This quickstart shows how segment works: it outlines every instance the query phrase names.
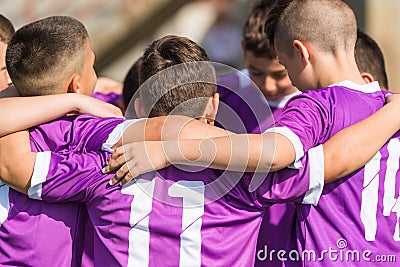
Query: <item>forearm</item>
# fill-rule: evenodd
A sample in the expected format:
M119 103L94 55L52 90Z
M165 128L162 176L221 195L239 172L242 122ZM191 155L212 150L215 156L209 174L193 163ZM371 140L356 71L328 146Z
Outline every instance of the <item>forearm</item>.
M323 145L324 149L325 175L325 182L329 182L334 181L351 173L360 168L367 163L392 136L396 132L400 129L400 110L395 104L389 103L374 114L360 122L340 131L336 134Z
M286 167L294 161L295 157L294 149L291 143L284 137L278 134L266 134L260 135L252 134L232 135L228 137L221 137L199 140L180 140L177 142L164 142L164 148L168 161L173 164L186 164L223 169L234 171L264 172L273 171Z
M0 178L5 183L16 190L26 194L30 185L30 181L34 168L36 153L31 152L29 142L29 134L27 131L23 131L0 138Z
M80 110L77 104L79 100L75 94L66 94L61 97L60 95L55 95L35 97L17 97L0 99L0 118L3 118L2 125L0 129L0 136L2 136L18 131L30 128L34 126L57 118L67 113L75 111L75 112L79 112Z
M223 129L206 124L198 120L183 116L164 116L162 117L158 117L150 118L138 121L126 128L122 137L116 146L120 146L123 142L124 144L141 141L153 141L185 139L204 139L208 138L226 136L232 133Z

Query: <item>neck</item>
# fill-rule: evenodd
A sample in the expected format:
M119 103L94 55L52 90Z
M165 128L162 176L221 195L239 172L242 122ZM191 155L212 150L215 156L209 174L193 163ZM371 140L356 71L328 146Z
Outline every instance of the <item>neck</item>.
M361 75L359 71L354 57L354 53L346 53L342 53L334 56L329 54L325 54L321 56L315 61L314 68L318 78L318 84L319 88L327 87L332 84L346 80L352 81L357 84L365 84L365 82Z

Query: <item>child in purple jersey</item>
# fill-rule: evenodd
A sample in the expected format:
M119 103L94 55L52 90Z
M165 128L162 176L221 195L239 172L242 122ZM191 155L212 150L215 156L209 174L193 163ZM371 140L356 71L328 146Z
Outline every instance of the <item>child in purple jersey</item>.
M20 94L24 96L54 94L73 92L78 92L90 95L96 80L96 76L93 68L94 56L86 30L80 22L68 17L51 17L27 25L18 30L12 38L7 49L6 60L8 70L12 79ZM0 242L0 263L3 267L7 265L20 266L81 266L82 241L73 243L83 238L79 235L82 228L81 211L85 207L74 204L51 204L30 200L24 195L2 184ZM71 103L60 103L62 96L51 96L37 100L20 98L16 99L3 99L9 106L3 109L10 108L16 105L24 105L27 101L32 104L20 107L21 111L25 108L35 108L27 117L38 113L43 118L52 119L72 109L67 107L76 105L76 101L82 101L79 105L97 101L93 99L88 102L84 97L71 96L64 97L63 101L75 101ZM18 159L24 166L33 168L34 156L20 153L22 148L30 147L29 143L21 140L29 140L27 131L2 137L0 143L1 163L7 165L11 157ZM55 144L49 144L47 140L40 139L32 140L32 150L37 151L46 150ZM22 183L11 177L8 182L17 188L29 188L29 184ZM40 112L37 101L42 101L43 105L52 110L43 116L44 111ZM2 168L1 174L2 178L7 177L6 170ZM31 171L26 173L21 170L20 174L31 176ZM20 112L14 114L16 119L21 119ZM58 147L64 142L63 138L59 138ZM53 128L46 131L52 131L63 130ZM10 146L13 151L5 152ZM13 127L5 131L13 131ZM28 160L33 160L29 166ZM59 107L53 107L58 103ZM84 108L90 110L89 106Z
M147 148L151 147L152 163L159 167L174 161L181 163L188 159L210 162L206 147L213 152L213 166L227 165L227 159L231 160L233 166L240 165L241 155L233 155L225 148L250 150L254 152L247 155L248 170L254 168L260 164L269 165L273 162L261 152L275 151L278 158L292 162L314 145L322 143L338 131L372 114L384 104L384 95L377 82L366 85L359 72L354 57L354 47L357 35L355 18L351 9L342 1L280 1L271 12L267 22L267 31L275 47L280 63L286 66L292 82L301 90L312 90L290 99L274 129L260 137L248 135L232 136L230 141L225 138L212 139L213 143L207 141L179 140L180 151L166 149L167 158L163 153L159 154L161 147L171 143L144 143ZM399 230L396 201L396 195L391 189L396 183L396 175L398 167L397 142L397 134L366 167L354 173L351 177L326 187L317 207L298 205L299 222L298 237L300 253L312 256L303 259L305 266L336 266L338 261L346 266L353 266L362 260L362 266L368 261L390 261L393 266L399 252L396 245ZM143 159L130 154L130 164L135 174L152 169ZM265 141L273 137L278 139L277 150L272 147L265 151ZM140 143L130 147L139 150L144 144ZM383 126L389 122L385 120L379 123ZM250 147L243 142L249 139ZM363 144L356 149L364 149ZM387 173L379 175L380 170ZM386 168L387 161L391 168ZM288 141L291 145L285 147ZM321 233L321 227L326 230Z
M256 237L262 213L262 207L276 201L302 201L306 198L305 194L313 188L308 179L300 179L319 172L309 166L308 159L303 159L304 168L300 172L288 169L270 176L255 193L248 192L250 177L246 176L236 186L235 174L225 172L218 180L215 172L211 170L193 173L186 172L171 168L150 177L153 181L142 179L123 188L106 186L111 176L102 175L99 170L106 160L108 154L100 153L79 154L99 149L105 141L107 148L115 143L121 130L114 122L94 119L85 115L73 120L55 121L41 127L50 128L56 126L62 128L62 132L70 132L66 141L75 151L69 151L63 146L54 146L48 148L60 152L51 156L48 152L39 153L41 159L47 160L47 164L42 165L37 161L29 192L31 196L49 201L85 201L96 232L95 261L105 265L184 265L229 265L246 266L251 265L254 260ZM153 116L171 112L171 97L159 100L153 108L144 107L138 101L135 105L138 115L148 111ZM191 102L190 108L197 107L197 111L191 110L182 114L209 118L214 111L212 97L207 95L208 101ZM176 37L169 37L154 44L156 48L160 49L160 53L149 53L149 57L160 62L167 49L179 48ZM33 132L39 138L58 140L57 134L42 130ZM199 97L199 85L195 84L193 94L175 93L183 100L173 103L185 103L188 95ZM157 83L152 87L147 87L154 92L142 95L144 104L153 96L159 94ZM170 65L176 57L164 59ZM168 84L164 78L160 82ZM177 88L181 92L186 88ZM181 47L178 51L186 52ZM158 64L162 68L166 64ZM191 48L195 43L189 43ZM142 230L149 229L150 233ZM178 111L184 112L185 108ZM236 177L240 179L240 173Z
M291 83L285 67L276 60L264 32L265 24L270 10L274 2L270 0L263 0L255 2L247 18L243 31L242 47L245 59L246 69L218 77L218 86L221 102L228 106L221 105L216 119L223 127L236 133L261 133L273 126L286 103L291 97L300 93ZM277 250L287 247L287 243L296 238L290 233L294 225L295 207L291 204L285 203L271 206L266 209L259 236L257 250L262 252L265 248ZM267 264L273 266L280 266L281 262L272 261L268 259ZM263 266L267 263L256 258L256 266ZM231 114L230 109L236 114ZM236 116L239 121L235 121Z

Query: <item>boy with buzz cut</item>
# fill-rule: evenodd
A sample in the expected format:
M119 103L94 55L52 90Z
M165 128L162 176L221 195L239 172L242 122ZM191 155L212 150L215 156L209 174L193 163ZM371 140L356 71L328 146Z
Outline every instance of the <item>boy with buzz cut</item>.
M94 56L87 31L81 23L73 18L61 16L54 16L37 21L22 27L14 34L8 45L6 56L7 69L21 96L31 96L52 95L72 92L91 95L96 82L96 75L93 68ZM2 183L0 188L2 192L0 224L0 265L27 266L81 266L82 247L84 235L82 231L84 220L83 206L69 203L53 204L31 200L26 196ZM6 136L0 139L0 150L1 164L6 166L12 158L16 159L31 171L36 158L33 154L20 154L21 148L32 147L32 151L42 151L57 147L61 149L67 141L67 136L54 139L50 142L41 135L42 131L55 134L64 130L61 122L58 128L52 128L45 125L30 131L31 143L29 143L28 132L22 132ZM70 110L62 108L63 104L56 108L52 105L46 106L46 101L54 101L57 96L48 96L47 100L42 98L42 109L55 108L47 113L57 116ZM12 176L8 181L10 185L21 190L29 188L29 184L20 182ZM27 99L2 99L5 104L15 100L21 105ZM26 106L20 106L18 114L7 114L7 117L17 117L22 113ZM75 99L75 103L85 98L65 96L64 101ZM36 175L30 171L24 172L21 167L20 174L26 176ZM60 119L66 123L74 119L74 115ZM0 175L4 179L7 175L6 169L2 167ZM40 115L48 119L53 118L46 115ZM38 113L37 110L27 112ZM54 115L56 109L60 113ZM36 159L37 165L41 159Z
M111 187L107 184L112 176L99 172L110 154L96 151L101 147L108 148L114 145L122 134L124 122L117 126L113 123L86 119L82 116L70 124L67 136L74 136L68 146L75 149L67 154L66 150L55 149L59 154L48 152L37 153L48 157L47 161L37 163L28 192L31 197L53 202L66 201L85 202L96 233L94 265L115 266L249 266L253 264L258 229L264 206L281 201L292 201L299 202L313 200L312 194L318 193L319 184L310 183L309 176L325 176L321 169L309 161L320 161L324 154L319 147L313 150L301 161L305 168L298 170L285 169L267 177L256 192L250 193L248 189L252 176L226 172L222 173L209 169L202 170L189 168L182 170L171 167L156 173L150 173L123 187ZM216 91L212 78L214 71L204 50L185 37L167 36L150 45L145 51L140 76L143 83L139 98L135 102L136 113L140 116L161 116L169 114L178 114L200 119L199 124L213 120L218 105ZM328 181L339 174L332 164L326 167ZM394 131L392 126L386 128L378 139L382 142L386 130ZM328 158L334 153L332 146L327 145ZM353 167L346 163L343 172L351 172ZM43 131L44 137L55 138L53 134ZM350 156L368 157L355 151ZM345 144L355 132L342 139ZM397 129L400 122L395 120Z
M149 152L155 166L151 167L130 152L130 167L134 173L140 173L176 162L182 163L189 159L198 164L209 163L211 153L213 157L211 166L227 167L242 166L244 161L248 169L258 168L262 169L275 164L276 159L281 159L288 164L293 162L298 166L297 159L312 147L322 143L344 128L358 122L374 113L384 105L386 92L381 91L378 82L366 84L358 70L354 56L354 49L357 37L357 27L354 13L348 5L340 0L295 0L293 1L278 1L271 11L266 24L266 32L280 62L286 67L292 83L304 93L294 97L288 102L274 128L261 135L242 135L201 140L181 140L174 142L137 143L130 148L137 149L144 145L153 147ZM337 266L337 260L342 265L353 266L358 264L363 267L367 262L381 261L381 255L387 255L387 265L396 266L396 258L400 253L400 249L397 243L400 239L398 203L397 195L394 189L400 182L400 176L398 176L400 143L399 133L396 133L364 167L341 180L325 186L317 206L297 205L297 238L300 257L305 254L303 266ZM342 149L363 150L365 143ZM167 149L160 153L162 147L167 148L178 143L180 150ZM378 123L382 128L389 123L390 117ZM251 153L232 154L231 151L240 150ZM267 142L275 138L276 147ZM398 115L392 114L393 119Z
M282 5L276 5L267 22L267 32L269 40L274 46L279 61L287 67L291 79L300 90L315 89L295 98L287 107L285 116L276 125L290 129L301 139L302 150L306 151L310 147L330 136L336 131L370 115L382 106L385 93L380 90L378 82L366 84L359 72L354 56L354 49L357 37L357 26L353 11L342 1L318 1L305 0L286 2L282 1ZM366 166L343 181L333 183L325 187L317 207L305 207L297 210L302 234L298 240L302 250L320 253L325 249L336 248L341 255L348 255L350 251L353 256L339 258L347 264L364 266L368 261L379 261L381 255L400 255L400 249L396 243L400 240L399 213L397 195L393 190L400 182L399 168L400 154L400 136L397 132ZM337 266L334 259L326 257L316 263L312 258L304 264L307 266ZM395 266L395 256L386 261L386 266ZM293 114L302 107L302 113ZM306 127L312 125L305 121L312 122L313 129ZM325 234L320 233L323 226Z

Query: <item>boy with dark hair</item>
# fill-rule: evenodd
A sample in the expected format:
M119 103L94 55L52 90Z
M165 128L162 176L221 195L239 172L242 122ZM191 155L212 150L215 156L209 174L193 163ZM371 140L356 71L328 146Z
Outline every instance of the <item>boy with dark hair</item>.
M218 89L221 96L221 102L228 106L221 105L221 109L217 117L217 122L225 128L238 133L260 133L271 127L274 123L274 119L278 117L282 109L290 97L300 93L292 84L284 67L273 57L272 52L264 32L264 26L270 10L275 1L267 0L264 0L255 2L247 18L243 31L242 47L245 59L246 69L239 71L235 71L226 75L222 75L218 77ZM241 121L235 121L236 116Z
M213 102L209 97L218 102L218 94L216 93L215 78L215 71L211 63L205 50L195 43L187 38L170 35L158 40L149 46L143 54L143 59L140 70L140 82L142 86L140 89L140 98L135 101L135 107L139 117L146 117L165 116L175 114L184 115L193 118L203 118L207 120L214 121L217 110L217 108L213 109L209 114L204 114L206 105ZM154 74L157 74L157 79L151 79ZM196 62L196 64L183 64L191 62ZM182 64L174 68L169 67ZM165 76L165 81L160 77ZM185 76L180 76L182 72Z
M221 95L221 102L228 106L220 105L220 110L217 114L217 121L225 128L238 133L261 133L273 126L275 121L279 116L284 106L291 97L300 93L292 84L284 66L279 63L274 56L264 31L266 19L275 1L271 0L261 0L254 3L243 28L243 39L241 43L247 69L218 77L218 88ZM256 266L259 264L263 266L267 263L272 266L282 264L274 260L263 260L265 247L269 250L279 250L287 247L291 240L295 238L290 232L294 224L295 208L291 203L283 203L270 206L265 211L257 245ZM234 120L239 116L240 122ZM230 109L237 114L231 114Z
M378 81L382 89L388 89L388 80L386 72L385 63L383 53L377 43L368 35L360 30L357 30L357 39L355 47L355 59L359 70L363 78L368 82Z

